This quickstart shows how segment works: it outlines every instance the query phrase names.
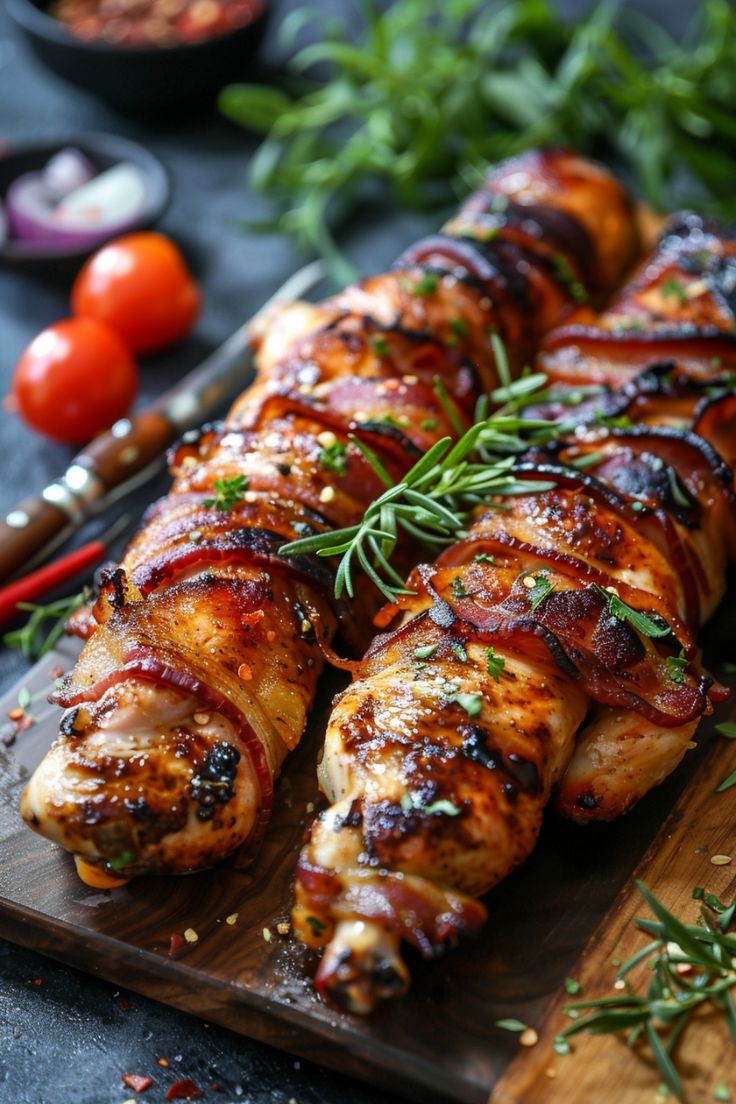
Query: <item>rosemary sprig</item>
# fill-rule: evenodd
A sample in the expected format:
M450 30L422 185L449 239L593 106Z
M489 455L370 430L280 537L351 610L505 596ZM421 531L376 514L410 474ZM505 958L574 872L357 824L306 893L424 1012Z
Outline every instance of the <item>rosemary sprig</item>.
M733 998L736 985L736 935L733 931L736 900L727 905L700 886L693 890L693 898L700 902L700 924L686 923L671 913L640 881L636 885L656 919L636 918L635 924L652 939L619 967L615 979L622 980L639 964L646 963L651 974L645 993L637 993L627 981L625 990L614 996L578 1001L565 1005L565 1011L571 1015L590 1014L577 1019L558 1036L556 1049L562 1054L569 1048L568 1039L581 1031L599 1035L627 1031L627 1043L630 1047L646 1039L665 1085L681 1101L686 1101L685 1090L673 1058L677 1043L696 1009L709 1005L725 1016L731 1036L736 1042L736 1005Z
M516 479L512 470L516 456L528 448L532 440L549 439L566 431L562 423L521 419L519 412L547 382L543 374L511 382L500 342L495 344L500 376L507 381L493 396L501 395L506 405L495 413L476 422L456 440L446 437L437 442L414 466L399 483L395 485L380 460L370 448L354 436L350 437L387 488L369 505L361 522L351 527L319 533L282 546L281 555L310 554L340 557L335 580L335 596L354 596L353 572L360 567L389 601L395 601L399 595L409 593L390 560L402 531L433 551L463 535L470 508L494 497L550 490L554 483ZM436 388L441 401L451 408L439 381Z
M87 594L82 592L46 605L39 605L18 601L16 609L31 613L25 625L3 635L3 643L8 647L20 650L25 657L30 659L43 657L52 648L63 633L65 620L87 600ZM46 627L49 621L55 622L49 631Z

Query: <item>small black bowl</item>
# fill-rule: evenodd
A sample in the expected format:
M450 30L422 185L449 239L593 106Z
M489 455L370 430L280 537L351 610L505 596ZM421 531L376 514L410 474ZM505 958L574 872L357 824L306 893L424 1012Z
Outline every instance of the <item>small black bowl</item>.
M65 148L76 148L87 158L95 169L101 172L123 161L132 162L140 168L147 181L145 204L136 220L127 227L126 232L151 226L167 208L171 195L169 174L160 161L139 144L118 136L103 134L84 134L52 139L10 147L0 158L0 199L4 196L9 185L22 174L41 170L54 154ZM66 247L44 247L11 240L0 245L0 265L24 270L48 276L70 274L80 267L83 261L105 241L116 235L114 231L93 244L74 249Z
M116 46L101 40L87 41L75 38L67 26L47 13L50 0L6 0L8 12L39 58L57 75L99 96L116 108L127 113L153 115L195 103L200 105L231 80L247 77L249 64L259 48L265 31L269 10L268 5L249 23L225 33L196 43L156 47Z

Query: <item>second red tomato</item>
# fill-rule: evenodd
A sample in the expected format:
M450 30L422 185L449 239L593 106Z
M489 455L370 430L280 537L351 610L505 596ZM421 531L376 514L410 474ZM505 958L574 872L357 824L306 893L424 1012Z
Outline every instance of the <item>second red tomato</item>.
M200 313L201 295L178 247L167 237L159 233L143 232L125 236L103 247L85 264L74 284L71 297L72 309L76 315L97 318L116 330L134 352L144 353L155 351L182 339L190 330Z

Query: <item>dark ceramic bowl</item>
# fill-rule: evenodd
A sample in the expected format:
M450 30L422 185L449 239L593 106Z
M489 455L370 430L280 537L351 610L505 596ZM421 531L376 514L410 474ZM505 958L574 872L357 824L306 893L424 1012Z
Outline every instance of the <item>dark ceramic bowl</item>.
M6 0L8 12L39 58L57 75L101 97L118 109L128 113L152 115L193 104L200 105L231 80L248 78L250 65L261 43L267 22L268 6L249 24L197 43L158 47L116 46L103 41L83 41L74 37L65 24L46 13L51 0Z
M160 161L139 144L117 136L104 134L84 134L25 144L10 148L0 156L0 199L4 196L9 185L23 173L41 170L58 150L72 147L82 152L97 170L103 171L122 161L132 162L140 168L147 181L145 204L138 218L127 227L126 232L151 226L163 213L170 201L171 189L168 173ZM13 240L0 244L0 264L50 276L73 272L105 240L115 235L102 236L95 244L73 249L62 247L40 247Z

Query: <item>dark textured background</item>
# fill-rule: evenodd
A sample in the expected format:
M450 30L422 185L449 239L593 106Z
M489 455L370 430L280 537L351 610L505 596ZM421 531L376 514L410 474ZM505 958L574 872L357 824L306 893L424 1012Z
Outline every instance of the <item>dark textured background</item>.
M0 1101L16 1104L120 1104L134 1095L119 1082L122 1071L152 1074L156 1083L141 1099L151 1104L162 1102L167 1085L179 1077L191 1077L206 1091L204 1100L234 1104L362 1104L390 1098L371 1089L130 994L0 941ZM298 259L286 240L245 235L236 224L265 212L264 201L248 192L244 173L254 144L244 133L218 119L214 112L165 126L148 126L121 118L103 104L49 75L12 36L4 8L0 3L0 138L10 142L94 130L118 133L141 140L172 169L175 197L160 226L183 244L205 289L206 307L194 337L173 354L145 363L142 402L178 378L237 327L293 271ZM0 271L0 393L6 391L16 356L39 329L67 313L68 285L50 285L17 273ZM13 418L0 410L0 511L43 485L64 469L70 451L30 434ZM423 217L391 211L365 212L342 235L358 265L365 271L380 269L405 245L432 225ZM0 689L4 689L26 669L18 654L0 651ZM659 0L638 4L670 25L684 16L683 7ZM270 61L279 57L274 34L279 14L295 4L278 2L265 54ZM155 492L150 486L123 507L135 517ZM348 5L322 2L311 6L334 10ZM565 3L566 10L579 10L585 3ZM157 1057L169 1060L169 1070L158 1066ZM209 1088L218 1081L223 1092Z

